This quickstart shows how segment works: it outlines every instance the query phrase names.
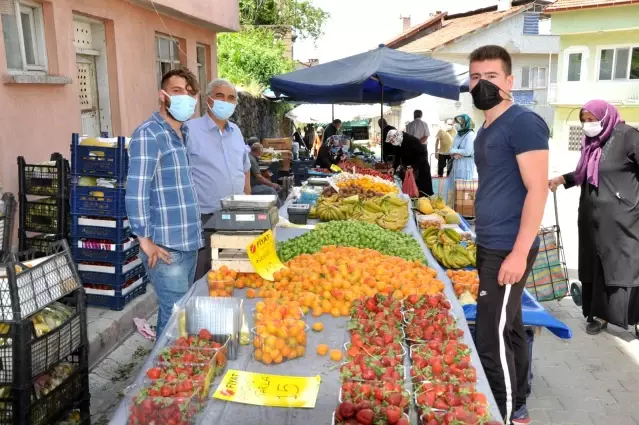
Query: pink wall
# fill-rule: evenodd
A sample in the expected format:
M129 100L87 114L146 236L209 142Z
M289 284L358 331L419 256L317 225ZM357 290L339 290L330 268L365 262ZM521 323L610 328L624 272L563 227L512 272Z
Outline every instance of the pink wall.
M155 32L173 35L186 41L187 67L196 71L196 42L211 46L209 61L209 77L215 77L217 68L216 35L214 31L183 22L163 15L163 23L154 11L134 5L124 0L58 0L44 3L45 23L50 74L71 77L75 84L63 85L4 84L0 80L0 178L6 191L18 193L16 156L23 155L30 163L47 160L51 152L59 151L68 157L71 133L80 131L80 114L76 84L76 54L73 42L73 13L78 13L105 21L106 26L112 123L115 135L129 135L135 127L150 115L157 108L157 88L155 65ZM191 0L188 8L182 13L212 13L213 5L222 11L222 25L230 29L237 26L237 0ZM0 77L7 73L4 40L0 29ZM163 0L162 3L189 3L182 0Z

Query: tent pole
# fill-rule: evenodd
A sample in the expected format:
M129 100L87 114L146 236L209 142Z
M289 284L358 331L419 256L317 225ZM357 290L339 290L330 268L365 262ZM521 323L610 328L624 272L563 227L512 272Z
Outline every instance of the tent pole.
M381 155L381 159L383 162L385 161L384 148L385 141L383 139L383 133L384 127L380 127L380 141ZM380 117L383 123L384 116L383 109L384 100L383 85L381 81L379 81L379 82L381 89L381 96L380 113Z
M335 115L334 104L330 105L332 106L332 121L336 120L335 119Z

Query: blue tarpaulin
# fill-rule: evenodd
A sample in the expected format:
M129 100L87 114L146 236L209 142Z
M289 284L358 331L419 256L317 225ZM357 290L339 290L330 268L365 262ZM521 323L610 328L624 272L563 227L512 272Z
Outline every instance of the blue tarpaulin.
M570 328L547 312L535 298L525 289L522 298L522 319L525 326L536 326L545 327L558 337L564 339L568 339L572 338L572 332ZM476 304L469 304L463 306L465 318L469 321L475 321L476 317Z
M384 47L380 47L370 51L324 64L272 77L270 87L275 94L287 96L287 100L317 103L376 103L382 101L382 85L384 103L392 103L404 101L425 94L455 100L459 99L460 92L468 91L468 68L463 66L419 55L407 53Z

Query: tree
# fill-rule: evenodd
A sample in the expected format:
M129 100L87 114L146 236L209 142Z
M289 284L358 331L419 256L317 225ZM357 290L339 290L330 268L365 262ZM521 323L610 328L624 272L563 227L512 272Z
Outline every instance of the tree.
M294 68L294 62L285 58L285 45L280 41L275 39L273 31L266 28L246 28L237 33L228 33L218 34L218 70L220 77L225 78L237 85L248 87L256 84L267 88L271 76L291 72Z
M322 9L314 6L307 0L240 0L239 4L240 10L240 22L242 25L259 26L291 26L296 29L300 38L304 39L309 38L315 41L323 35L323 28L330 15Z

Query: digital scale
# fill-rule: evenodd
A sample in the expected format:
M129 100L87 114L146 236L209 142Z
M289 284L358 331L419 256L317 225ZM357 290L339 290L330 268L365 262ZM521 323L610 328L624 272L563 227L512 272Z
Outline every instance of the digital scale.
M268 230L272 230L275 235L275 227L279 220L279 212L277 208L277 199L275 195L232 195L221 200L222 206L204 226L205 232L214 232L211 236L211 250L212 268L217 269L224 265L233 270L243 273L255 273L254 269L248 258L246 247L256 238Z

